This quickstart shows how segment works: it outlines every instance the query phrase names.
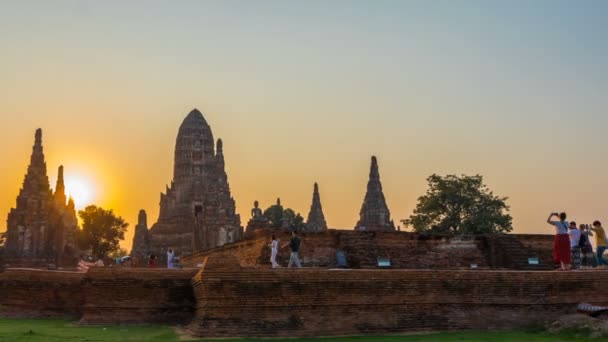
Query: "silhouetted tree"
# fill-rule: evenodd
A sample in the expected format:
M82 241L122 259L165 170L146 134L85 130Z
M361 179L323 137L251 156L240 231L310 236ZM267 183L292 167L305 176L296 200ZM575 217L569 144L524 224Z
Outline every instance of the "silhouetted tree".
M90 251L95 258L101 256L105 257L119 249L119 242L124 239L124 234L128 225L121 217L115 215L112 210L106 210L93 204L78 212L82 222L82 228L79 233L78 243L81 249Z
M263 215L269 222L270 227L275 229L279 229L283 227L284 221L287 226L288 230L292 231L293 230L300 231L304 226L304 218L300 214L289 208L285 208L280 204L279 200L278 203L269 207L264 211Z
M450 175L444 177L434 174L427 178L429 188L426 194L420 197L413 213L409 218L401 221L407 226L412 226L414 231L447 234L489 234L510 232L512 228L512 217L508 214L510 207L504 202L509 198L495 196L483 183L482 175L468 176L464 175L460 176Z

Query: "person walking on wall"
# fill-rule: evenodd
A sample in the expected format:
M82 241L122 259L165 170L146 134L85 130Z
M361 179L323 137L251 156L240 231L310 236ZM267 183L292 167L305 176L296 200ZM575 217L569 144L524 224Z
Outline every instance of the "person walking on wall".
M579 246L581 247L581 268L589 269L593 267L595 263L595 258L593 252L593 248L589 237L594 235L590 230L589 225L585 224L581 224L579 227L581 235Z
M153 254L152 253L149 257L148 267L149 266L151 268L156 268L157 266L156 260L156 256Z
M571 266L571 258L570 241L568 233L568 225L567 221L565 221L567 217L566 213L551 213L547 219L547 223L554 226L556 230L556 234L554 240L554 259L555 263L560 265L560 269L563 271L569 270ZM559 218L559 221L553 221L551 220L554 216Z
M572 269L579 269L581 266L581 248L580 244L582 235L580 230L576 227L576 222L572 221L569 225L569 231L571 254L571 265Z
M283 245L282 248L283 248L289 244L290 245L291 253L290 259L288 265L289 269L295 262L295 265L299 268L301 268L301 264L299 258L299 253L301 240L300 239L297 235L297 231L292 231L292 237L290 242Z
M174 260L175 254L171 247L169 248L167 252L167 268L169 269L173 269L174 267L173 262L174 264Z
M272 268L276 268L279 266L277 262L276 263L276 259L278 252L278 245L279 241L277 240L275 235L273 233L272 238L272 240L270 245L271 249L271 255L270 259L272 266Z
M597 255L598 267L604 267L608 265L603 258L603 253L607 248L608 244L605 231L600 222L601 221L595 221L590 229L595 233L596 243L596 251Z

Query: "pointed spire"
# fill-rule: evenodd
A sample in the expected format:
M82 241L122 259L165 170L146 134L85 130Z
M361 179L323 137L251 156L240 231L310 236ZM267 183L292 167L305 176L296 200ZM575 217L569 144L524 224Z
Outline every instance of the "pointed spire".
M357 230L380 231L391 231L395 230L394 224L392 222L390 216L390 212L386 204L385 198L382 190L382 186L380 180L378 164L376 156L372 156L368 183L367 186L367 190L360 212L360 218L355 228Z
M222 170L224 170L225 166L223 151L223 143L221 139L219 139L217 140L216 149L216 158L218 163L218 167Z
M138 224L139 226L143 226L147 228L147 214L145 210L141 209L138 214Z
M313 192L313 197L311 207L306 224L305 228L305 232L319 232L327 230L327 226L323 212L319 192L318 185L315 181Z
M48 179L45 159L43 151L42 140L42 131L40 128L35 131L35 142L32 149L32 153L30 159L30 163L28 166L22 190L23 193L33 194L36 193L41 194L45 193L47 195L51 193L50 184Z
M70 210L75 210L75 205L74 200L72 196L70 196L68 200L68 204L67 205Z
M42 129L40 128L38 128L35 133L35 146L41 146L42 144Z
M63 166L61 165L58 169L58 174L57 179L54 196L56 203L63 205L65 205L66 201L65 189L64 180Z
M46 167L45 160L43 152L42 139L42 131L39 127L35 133L35 142L32 153L30 161L30 168L44 169L46 174Z

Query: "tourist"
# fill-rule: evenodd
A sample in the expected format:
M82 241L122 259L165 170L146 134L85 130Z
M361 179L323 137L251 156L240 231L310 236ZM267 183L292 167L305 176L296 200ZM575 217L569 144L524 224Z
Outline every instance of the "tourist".
M278 245L279 241L277 240L275 235L273 233L272 237L272 241L270 245L271 249L271 256L270 260L272 265L272 268L277 268L278 266L278 262L277 264L276 259L278 252Z
M297 235L297 231L292 231L292 237L290 242L283 245L282 248L283 248L289 244L290 246L291 252L290 259L288 265L289 269L295 262L295 265L300 269L301 265L299 258L299 252L301 240L300 239Z
M570 222L569 228L569 232L571 253L571 263L573 269L579 269L581 266L581 246L580 248L581 231L577 227L575 222Z
M106 265L103 262L103 255L100 254L97 259L97 260L94 265L98 267L103 267Z
M595 233L596 243L596 251L597 255L598 267L603 267L606 265L608 265L603 258L603 254L606 249L608 244L605 231L601 225L600 221L595 221L590 229Z
M86 261L84 256L81 256L81 260L79 262L77 266L79 272L86 273L90 267L95 266L95 264L90 262L88 262Z
M551 213L546 222L554 226L556 230L556 234L554 240L554 260L556 264L560 264L560 270L565 271L570 269L571 260L570 239L568 233L568 225L567 221L565 221L567 217L566 213ZM552 221L551 218L555 216L558 217L560 221Z
M579 227L581 235L579 246L581 247L581 260L582 264L581 268L589 269L593 267L595 263L595 258L593 252L593 248L589 237L594 235L589 229L589 225L581 224Z
M173 262L174 264L174 256L175 258L174 251L171 249L173 248L169 248L167 252L167 268L169 269L173 269L174 267Z
M154 254L150 254L149 259L148 266L151 268L156 268L157 266L156 260L156 256Z

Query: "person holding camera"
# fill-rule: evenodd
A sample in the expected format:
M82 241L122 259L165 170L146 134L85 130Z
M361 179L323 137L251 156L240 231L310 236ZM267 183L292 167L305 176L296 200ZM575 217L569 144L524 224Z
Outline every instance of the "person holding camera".
M562 212L563 213L551 213L547 219L547 223L555 227L556 233L554 240L554 259L555 263L560 265L560 270L565 271L569 270L571 267L571 254L569 230L569 226L567 221L565 221L567 217L566 213ZM553 216L559 218L559 221L552 221Z

